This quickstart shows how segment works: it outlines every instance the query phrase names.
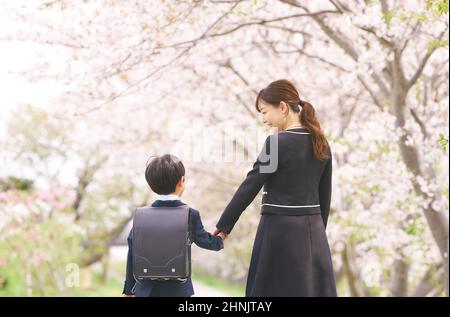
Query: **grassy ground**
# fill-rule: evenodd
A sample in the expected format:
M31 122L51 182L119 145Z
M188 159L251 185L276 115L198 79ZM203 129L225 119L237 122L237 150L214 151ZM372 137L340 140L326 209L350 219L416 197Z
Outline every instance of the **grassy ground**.
M114 297L121 296L123 286L123 282L120 280L112 278L108 278L105 283L101 283L99 274L94 273L92 276L92 288L75 288L70 296L85 297ZM219 290L222 292L231 296L244 296L245 292L244 286L230 283L222 280L214 276L212 276L193 274L192 278L194 285L194 289L196 284L200 283L212 288Z
M76 288L71 295L77 297L113 297L122 296L123 282L120 280L112 278L108 278L105 283L101 283L99 274L93 274L92 283L93 287L89 288Z
M245 296L245 285L241 284L237 284L228 282L222 279L215 276L207 275L203 275L197 272L193 272L192 278L195 288L195 283L201 283L209 287L217 289L226 294L233 296L241 297Z
M101 277L101 269L99 266L95 266L90 269L90 276L88 286L82 284L82 287L73 289L71 296L89 297L93 296L108 297L122 296L125 262L120 261L110 263L108 274L108 278L103 283ZM200 271L192 271L192 278L194 287L199 283L222 292L231 296L244 296L245 292L245 285L232 283L223 280L215 276L206 275Z
M44 287L40 293L35 296L64 296L87 297L113 297L122 296L123 285L125 276L125 261L121 260L110 260L106 270L106 278L102 278L104 268L100 262L88 268L81 268L79 277L80 285L76 287L66 289L65 294L59 294L54 285L48 285L48 288ZM215 276L211 276L195 267L192 273L192 277L194 288L198 290L198 294L208 294L209 290L214 294L210 296L220 296L221 292L225 296L244 296L246 285L231 283ZM26 292L24 282L12 270L5 272L0 272L0 296L26 296ZM9 283L9 287L2 287L4 283ZM199 295L203 297L209 295Z

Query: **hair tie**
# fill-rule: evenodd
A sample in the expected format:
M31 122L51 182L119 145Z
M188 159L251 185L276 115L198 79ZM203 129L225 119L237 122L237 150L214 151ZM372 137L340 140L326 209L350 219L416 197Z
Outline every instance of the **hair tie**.
M302 100L299 101L299 106L302 107L304 106L304 101Z

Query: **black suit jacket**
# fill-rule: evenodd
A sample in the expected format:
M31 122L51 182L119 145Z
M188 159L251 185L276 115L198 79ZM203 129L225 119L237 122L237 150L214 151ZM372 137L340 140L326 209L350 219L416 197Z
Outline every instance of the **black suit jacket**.
M332 154L328 144L328 153L329 159L322 161L315 157L310 133L304 127L281 132L270 136L266 140L262 150L255 163L223 212L216 227L226 233L230 233L242 213L253 200L264 185L261 213L266 214L293 215L302 215L321 214L326 228L330 208L332 185ZM270 165L275 166L275 169L263 169Z

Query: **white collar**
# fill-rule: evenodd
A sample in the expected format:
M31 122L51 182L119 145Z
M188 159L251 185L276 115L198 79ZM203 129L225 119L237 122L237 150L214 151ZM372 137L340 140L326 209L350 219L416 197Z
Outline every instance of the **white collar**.
M156 200L166 201L173 200L180 200L180 197L179 196L175 194L161 195L158 194L156 198Z

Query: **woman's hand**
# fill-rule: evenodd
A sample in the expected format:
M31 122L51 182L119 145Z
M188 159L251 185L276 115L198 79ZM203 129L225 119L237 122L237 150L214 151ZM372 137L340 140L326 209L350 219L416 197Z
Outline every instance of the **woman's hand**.
M216 228L213 233L214 236L218 236L223 240L225 240L228 236L227 234L223 232Z

